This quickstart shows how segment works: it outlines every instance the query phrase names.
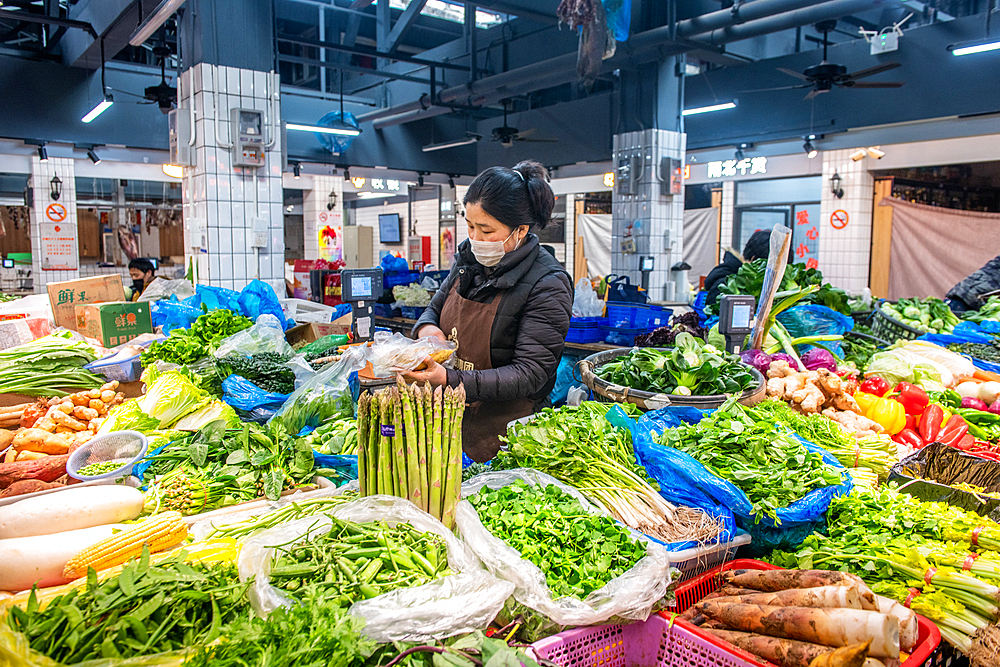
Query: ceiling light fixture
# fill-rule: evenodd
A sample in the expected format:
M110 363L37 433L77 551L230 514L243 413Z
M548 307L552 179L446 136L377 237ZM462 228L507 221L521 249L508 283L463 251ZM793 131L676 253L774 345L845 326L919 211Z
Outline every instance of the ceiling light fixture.
M161 168L164 174L171 177L179 179L183 177L183 169L181 166L169 164L163 164Z
M346 181L350 181L351 179L349 171L349 168L345 167L344 170L344 180Z
M423 174L419 174L418 177L418 187L424 187L424 178Z
M813 144L812 140L816 139L816 135L809 135L803 138L806 140L804 141L803 148L806 154L809 159L815 158L818 154L818 151Z
M422 152L429 152L457 147L476 143L482 139L481 135L469 132L465 138L434 144L426 145L422 147Z
M1000 50L1000 41L993 41L995 42L990 42L966 46L961 47L957 47L953 45L948 47L954 56L960 56L986 52L996 50Z
M98 156L93 148L87 149L87 154L92 163L96 165L101 163L102 159Z
M100 42L101 58L101 82L103 99L89 112L81 119L83 123L90 123L113 105L113 96L107 92L105 76L105 64L104 39L102 38Z
M335 128L307 125L289 123L285 126L287 130L306 131L324 134L330 134L355 137L361 135L361 130L349 127Z
M681 114L684 116L688 116L724 110L736 108L736 101L723 103L707 106L688 109L684 109Z
M868 152L865 148L861 148L851 154L850 159L855 162L859 161L868 156Z
M867 150L869 156L877 160L882 158L887 154L877 146L875 147L869 147Z
M48 160L47 150L44 144L38 146L38 156L40 162L47 162Z
M300 163L295 163L293 166L293 176L295 180L300 179L301 175Z
M448 182L449 186L451 189L455 189L455 184L454 179L453 177L449 175L448 178Z

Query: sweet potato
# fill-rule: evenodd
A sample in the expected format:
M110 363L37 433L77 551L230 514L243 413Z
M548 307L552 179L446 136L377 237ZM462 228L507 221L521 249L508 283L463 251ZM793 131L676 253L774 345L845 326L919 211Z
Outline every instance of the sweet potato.
M454 349L444 349L433 352L430 356L436 363L441 364L448 360L453 355L455 351ZM425 370L427 366L425 362L423 362L414 370Z
M48 454L33 451L23 450L18 453L15 459L16 462L37 460L49 456Z
M58 488L64 485L57 482L45 482L38 480L23 480L14 483L9 486L0 493L0 498L5 498L19 495L23 495L53 488Z
M14 447L20 451L30 451L56 455L68 453L70 441L61 435L36 428L30 428L19 431L13 440Z
M15 436L15 432L7 429L2 429L0 432L0 450L6 449L11 443Z
M51 456L34 461L17 462L0 464L0 489L5 489L15 482L23 480L38 480L46 482L50 482L66 474L66 466L69 454Z
M13 463L15 460L18 452L15 448L11 447L5 452L1 463Z

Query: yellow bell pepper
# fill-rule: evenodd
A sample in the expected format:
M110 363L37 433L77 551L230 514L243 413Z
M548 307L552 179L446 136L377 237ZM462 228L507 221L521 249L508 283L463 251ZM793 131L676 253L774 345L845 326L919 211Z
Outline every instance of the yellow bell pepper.
M869 409L880 397L874 394L862 392L858 391L853 396L861 409L862 414L866 415Z
M880 398L876 397L877 400L871 404L865 412L865 416L881 425L887 434L894 435L898 433L905 427L906 419L905 409L902 404L895 400L890 398Z

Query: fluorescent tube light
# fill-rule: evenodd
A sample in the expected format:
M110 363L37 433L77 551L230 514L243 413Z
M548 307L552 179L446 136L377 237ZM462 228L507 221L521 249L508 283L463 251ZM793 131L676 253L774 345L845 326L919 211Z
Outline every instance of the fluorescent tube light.
M688 116L712 112L736 108L736 102L728 102L719 104L701 107L682 110L682 116Z
M952 49L952 54L955 56L960 56L996 50L1000 49L1000 41L995 41L976 45L961 47Z
M87 123L91 122L113 105L113 96L108 93L101 102L82 118L82 122Z
M426 145L422 147L422 152L429 152L467 145L475 143L481 139L481 135L470 133L464 138L435 144Z
M341 128L335 128L287 123L286 130L307 131L325 134L330 134L348 136L360 136L361 130L349 127Z
M183 169L181 166L169 164L163 164L161 168L164 174L171 177L179 179L183 177Z

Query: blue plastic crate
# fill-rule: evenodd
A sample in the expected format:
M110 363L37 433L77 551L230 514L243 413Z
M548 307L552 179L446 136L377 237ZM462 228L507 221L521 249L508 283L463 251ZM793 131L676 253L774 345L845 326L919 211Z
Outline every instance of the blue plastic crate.
M389 290L393 287L399 285L408 285L419 282L421 273L413 271L388 271L383 274L383 289Z
M659 327L666 326L674 310L659 306L651 305L647 311L638 311L634 326L635 328L644 327L650 330L655 329Z
M611 345L617 345L630 347L635 345L635 337L649 332L644 328L618 327L612 326L606 326L601 328L605 335L604 341Z
M426 307L413 307L401 306L400 309L402 317L408 319L418 319L422 314L425 311Z
M637 322L647 320L650 306L643 304L635 304L617 303L609 302L607 305L607 316L610 326L619 327L634 328L645 327L645 325Z
M605 331L595 323L590 325L582 326L577 326L571 323L566 338L566 343L572 343L583 344L600 342L606 335Z
M602 324L607 324L608 318L602 317L572 317L570 321L570 326L598 326Z
M424 271L420 276L420 281L422 281L424 277L430 277L434 280L441 284L442 284L449 274L451 272L448 270L436 270L434 271Z

